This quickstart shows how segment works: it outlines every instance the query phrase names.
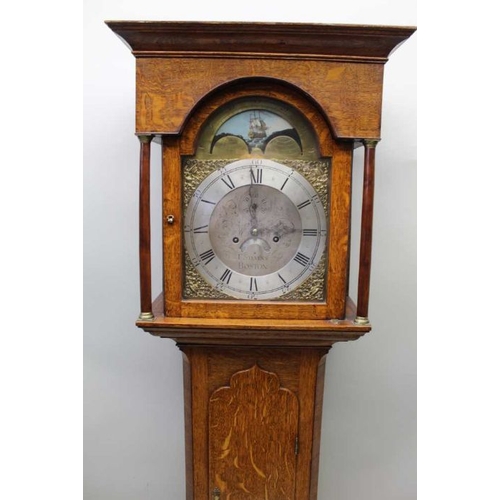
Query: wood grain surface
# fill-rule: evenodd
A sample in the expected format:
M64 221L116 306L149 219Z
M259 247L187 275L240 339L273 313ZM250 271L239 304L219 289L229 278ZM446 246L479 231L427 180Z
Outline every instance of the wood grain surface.
M313 453L319 454L319 444L314 442L321 421L324 366L324 358L330 347L313 348L309 347L299 348L206 346L180 345L184 353L186 412L190 417L186 422L186 459L187 477L192 479L192 489L186 498L195 500L209 498L215 487L221 491L221 500L229 498L254 500L309 499L309 493L317 487L318 461L313 459Z
M416 27L287 23L247 23L132 21L106 21L107 25L125 42L137 59L136 132L143 133L178 134L190 112L208 93L225 84L252 77L286 81L308 93L321 106L337 137L348 138L379 138L380 130L383 66L392 52L414 33Z
M209 406L209 470L210 490L219 487L222 499L237 498L242 500L269 499L295 500L296 466L296 440L298 440L299 406L297 396L289 390L281 387L278 375L265 371L255 365L248 370L237 372L231 377L230 386L217 389L210 397Z
M221 319L211 318L185 318L164 316L164 294L160 294L153 304L153 310L155 317L153 321L142 321L138 320L136 325L155 336L174 339L178 344L211 345L257 345L330 346L336 342L355 340L369 332L371 328L371 324L359 325L354 322L356 314L356 306L350 298L347 299L346 316L343 320L335 320L275 319L271 320L259 318L243 319L226 319L221 326Z
M163 277L165 300L165 314L172 317L181 316L181 306L183 266L182 239L182 209L181 174L181 159L179 153L179 138L164 136L162 148L162 181L163 203ZM167 224L168 215L174 215L175 224Z
M333 24L242 22L106 21L107 25L125 42L137 57L146 57L150 55L175 55L181 53L198 57L202 54L240 58L248 55L264 57L272 55L284 58L290 57L335 59L385 62L391 52L415 31L416 27L394 26Z
M320 61L299 61L264 59L237 59L189 58L149 58L137 60L136 82L137 86L136 115L136 133L176 134L180 133L189 114L209 93L233 83L237 83L250 78L285 82L307 93L323 110L329 124L338 138L378 138L380 134L380 122L382 91L383 65Z

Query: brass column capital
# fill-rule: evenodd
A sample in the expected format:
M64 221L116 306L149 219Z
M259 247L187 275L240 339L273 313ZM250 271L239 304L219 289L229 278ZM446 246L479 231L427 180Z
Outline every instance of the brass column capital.
M380 141L380 139L363 139L363 143L366 148L375 148Z
M153 137L153 135L144 135L140 134L142 135L137 135L138 138L141 143L146 144L150 143L152 141Z

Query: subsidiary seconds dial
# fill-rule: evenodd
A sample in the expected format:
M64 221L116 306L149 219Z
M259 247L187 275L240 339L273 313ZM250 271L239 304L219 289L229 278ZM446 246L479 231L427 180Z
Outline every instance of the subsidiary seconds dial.
M232 298L266 300L279 297L298 287L316 268L324 251L327 231L325 213L320 199L310 183L300 174L291 168L267 159L238 160L212 173L202 181L189 203L185 216L185 244L192 263L204 279L215 288Z

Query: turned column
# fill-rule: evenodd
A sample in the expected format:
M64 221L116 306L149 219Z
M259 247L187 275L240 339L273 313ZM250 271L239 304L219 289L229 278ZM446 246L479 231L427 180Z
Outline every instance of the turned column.
M150 155L152 135L139 135L140 145L140 163L139 204L139 245L140 267L140 290L141 312L139 318L141 321L154 319L152 308L151 273L151 251L150 206Z
M358 324L369 324L368 316L371 262L372 239L373 217L374 193L375 167L375 149L379 140L363 140L365 150L364 163L363 195L361 227L360 251L358 285L358 291L357 310L355 322Z

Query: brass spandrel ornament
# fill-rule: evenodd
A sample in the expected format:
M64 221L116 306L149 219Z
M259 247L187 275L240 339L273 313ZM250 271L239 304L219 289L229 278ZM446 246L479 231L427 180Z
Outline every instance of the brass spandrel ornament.
M313 187L320 198L325 210L328 208L328 197L330 170L330 160L318 160L314 161L294 160L288 160L276 159L282 164L292 168L304 176ZM202 180L215 170L222 168L229 163L238 159L234 158L228 160L224 159L202 160L194 158L188 158L184 160L183 169L183 205L186 207Z
M184 160L182 175L183 173L183 205L186 209L189 203L189 202L195 193L198 187L204 179L214 171L224 167L229 161L224 159L202 160L189 158Z
M325 286L326 256L324 254L312 275L301 285L295 290L273 299L275 301L323 301L325 298ZM215 289L199 274L192 264L186 251L184 256L185 264L184 299L195 299L199 298L204 299L221 300L225 300L229 297Z
M184 252L184 263L185 267L184 286L183 296L187 299L195 299L199 298L206 299L227 299L227 296L213 288L197 271L191 261L187 252Z
M311 276L301 285L296 289L276 299L276 300L291 301L311 301L309 302L322 301L325 299L325 284L326 262L326 254L324 254Z
M319 197L327 214L328 212L328 198L330 171L330 167L331 161L329 160L303 161L305 160L279 160L279 162L299 172L313 187Z

